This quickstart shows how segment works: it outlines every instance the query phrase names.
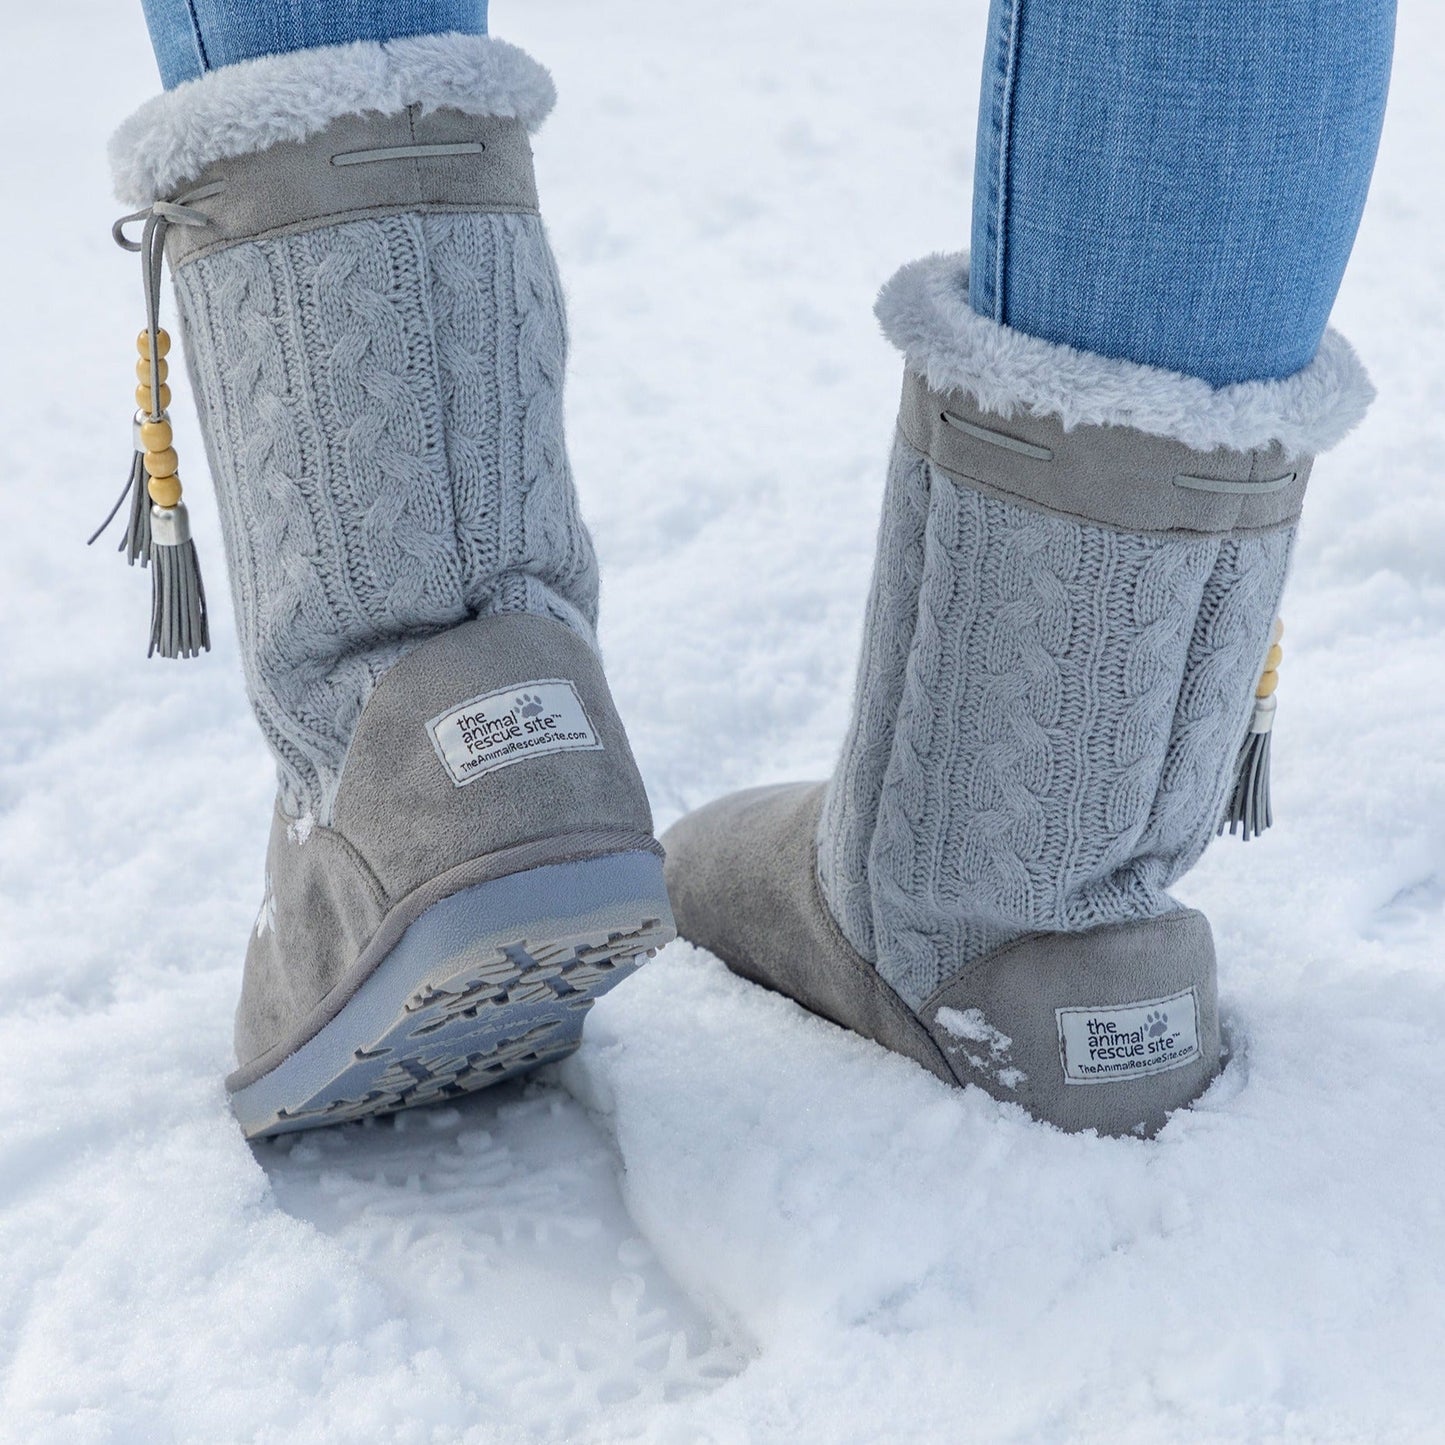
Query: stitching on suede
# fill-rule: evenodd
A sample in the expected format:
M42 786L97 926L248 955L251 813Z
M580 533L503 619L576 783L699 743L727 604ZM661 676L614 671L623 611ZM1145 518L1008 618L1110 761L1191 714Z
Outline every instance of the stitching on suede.
M824 901L818 881L816 839L810 843L809 856L811 866L808 870L811 901L822 917L826 932L854 975L875 989L877 997L884 1007L907 1032L917 1036L944 1067L944 1074L953 1074L946 1057L920 1017L912 1012L876 969L861 958L843 936Z
M982 969L1005 966L1014 954L1042 940L1061 937L1078 937L1108 929L1114 930L1135 928L1143 924L1151 924L1173 930L1181 928L1187 920L1205 916L1196 909L1183 908L1148 919L1131 920L1125 923L1105 924L1096 929L1081 930L1076 934L1033 932L973 961L927 997L920 1009L920 1014L934 1011L944 1003L945 996L958 985L970 981Z

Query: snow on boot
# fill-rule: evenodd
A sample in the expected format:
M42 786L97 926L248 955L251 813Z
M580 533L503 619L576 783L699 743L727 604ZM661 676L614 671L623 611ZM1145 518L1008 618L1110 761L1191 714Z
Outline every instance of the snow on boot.
M667 877L680 933L741 973L918 1062L947 1082L973 1083L1064 1129L1151 1133L1208 1086L1221 1063L1214 950L1208 921L1167 893L1219 830L1254 713L1311 460L1362 417L1372 391L1349 345L1329 332L1311 366L1290 378L1213 389L1197 379L1076 351L1015 332L970 310L966 258L935 257L903 269L880 296L879 319L908 360L850 732L831 781L751 790L702 807L667 833Z
M149 102L121 128L111 148L119 193L163 224L188 364L218 495L248 692L280 772L262 907L248 948L229 1091L247 1135L273 1134L454 1096L570 1053L590 1004L674 934L648 803L596 653L597 564L577 509L563 439L564 312L553 260L538 211L528 135L552 106L551 78L520 50L484 37L449 35L314 49L225 67Z

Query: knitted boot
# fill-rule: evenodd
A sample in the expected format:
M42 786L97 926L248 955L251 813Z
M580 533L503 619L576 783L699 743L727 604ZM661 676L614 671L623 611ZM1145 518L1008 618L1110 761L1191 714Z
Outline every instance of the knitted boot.
M561 423L566 330L559 285L538 210L527 135L553 100L548 74L514 47L457 34L319 49L229 66L150 102L122 128L111 148L120 192L160 225L177 292L185 350L216 485L248 691L280 772L262 908L251 939L235 1030L240 1069L227 1081L239 1119L253 1137L394 1109L470 1090L573 1050L589 1004L673 934L648 803L596 655L597 569L569 476Z
M937 257L904 269L883 292L878 314L908 363L850 731L831 782L756 789L704 806L667 833L667 877L680 932L739 972L919 1062L948 1082L973 1083L1064 1128L1151 1132L1208 1086L1220 1063L1214 956L1208 921L1166 891L1199 857L1225 816L1256 705L1311 458L1355 424L1371 393L1348 344L1331 332L1311 365L1293 378L1214 389L1191 378L1074 351L1013 332L969 310L966 261Z

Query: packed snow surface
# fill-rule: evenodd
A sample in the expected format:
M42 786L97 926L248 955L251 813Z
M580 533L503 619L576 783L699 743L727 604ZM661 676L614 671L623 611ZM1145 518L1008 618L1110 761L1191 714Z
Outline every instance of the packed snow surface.
M958 1092L675 945L595 1010L581 1054L547 1076L448 1108L248 1148L222 1094L241 954L260 896L272 777L242 693L212 505L191 486L216 614L217 651L199 664L145 664L146 581L82 539L109 504L126 463L139 267L111 245L104 139L156 85L137 4L88 1L7 11L5 298L0 779L0 1438L16 1442L469 1441L1440 1440L1445 1394L1445 210L1438 178L1445 23L1432 6L1404 6L1393 103L1371 203L1334 321L1358 344L1382 395L1364 428L1317 469L1294 571L1276 752L1278 828L1259 843L1221 842L1180 890L1215 921L1231 1064L1215 1088L1152 1142L1066 1137L976 1092ZM492 27L553 67L562 100L538 141L540 184L573 309L570 429L576 472L605 567L603 639L613 682L663 823L730 787L823 774L841 738L900 371L869 313L875 289L902 260L966 243L983 0L741 0L703 8L643 0L497 0ZM196 483L203 451L182 394L178 446Z

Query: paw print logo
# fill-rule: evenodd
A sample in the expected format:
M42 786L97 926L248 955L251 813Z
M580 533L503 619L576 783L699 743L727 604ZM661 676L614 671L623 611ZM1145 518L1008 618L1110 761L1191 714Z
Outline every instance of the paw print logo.
M521 717L530 719L540 714L544 708L542 700L534 694L523 693L516 696L515 705Z
M1156 1039L1162 1036L1168 1029L1168 1014L1162 1010L1154 1010L1146 1015L1145 1024L1148 1036L1152 1039Z

